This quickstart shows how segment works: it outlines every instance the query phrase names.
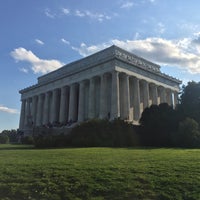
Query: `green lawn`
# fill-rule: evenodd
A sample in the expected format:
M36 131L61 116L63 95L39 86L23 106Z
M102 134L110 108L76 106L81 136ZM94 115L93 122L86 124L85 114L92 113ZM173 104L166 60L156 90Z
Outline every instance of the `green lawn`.
M41 150L35 149L30 146L14 145L0 145L0 199L3 200L27 200L31 199L40 200L76 200L81 199L100 200L105 199L109 200L144 199L149 200L153 199L164 200L170 199L177 200L181 199L190 200L196 200L200 199L200 149L137 149L115 148L87 148L53 149Z

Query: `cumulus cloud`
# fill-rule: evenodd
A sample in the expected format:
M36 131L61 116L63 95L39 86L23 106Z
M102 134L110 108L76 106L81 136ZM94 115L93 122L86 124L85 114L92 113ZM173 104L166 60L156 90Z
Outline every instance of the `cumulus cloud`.
M124 8L128 9L132 7L133 7L134 3L133 5L133 2L127 1L129 2L124 2L121 6L120 8Z
M81 44L80 47L71 47L75 50L78 51L80 55L85 56L89 55L107 47L114 44L135 54L162 65L173 66L179 67L191 73L195 74L200 73L200 45L194 45L194 39L189 38L185 38L177 40L169 40L161 38L148 38L144 39L124 40L126 41L115 39L109 41L109 42L97 45L88 46L84 43Z
M75 12L75 16L81 17L85 17L85 13L80 11L81 10L76 10Z
M35 42L40 45L44 45L44 42L38 39L35 39Z
M84 57L92 54L105 48L106 48L112 44L110 43L105 43L98 45L87 46L85 43L81 43L80 47L72 47L73 50L78 51L79 54Z
M165 31L165 27L163 23L159 22L157 25L156 33L157 31L159 34L163 34Z
M19 111L16 109L9 108L5 106L1 105L0 106L0 112L4 112L12 114L19 114Z
M20 48L15 49L11 52L11 56L18 62L20 61L24 61L29 63L32 71L35 73L40 73L44 74L57 69L64 65L64 64L57 60L52 59L52 60L41 59L35 55L32 51L28 50L27 50L24 48L20 47Z
M62 11L64 15L66 15L70 14L70 10L66 8L62 8Z
M28 73L28 69L23 67L21 68L19 68L19 70L25 73Z
M65 44L70 45L70 42L66 40L63 38L62 37L61 42Z
M52 18L52 19L56 17L56 14L52 12L49 8L46 8L44 12L47 17Z
M102 21L111 19L111 17L105 14L101 13L94 12L86 10L84 11L76 10L75 12L75 16L83 18L83 17L87 17L91 19L98 20L99 22L103 22Z
M70 15L71 16L82 18L87 18L99 21L100 22L104 21L105 20L110 20L112 17L104 13L100 12L96 12L89 10L80 10L78 9L72 10L63 7L58 11L59 10L52 11L48 8L47 7L44 11L44 14L49 18L53 19L57 18L61 18L61 17ZM113 16L115 16L114 14Z

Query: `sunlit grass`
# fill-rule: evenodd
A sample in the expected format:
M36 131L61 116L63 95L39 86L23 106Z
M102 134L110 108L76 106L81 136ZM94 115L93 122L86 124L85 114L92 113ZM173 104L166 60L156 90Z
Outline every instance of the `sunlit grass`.
M196 149L143 149L109 148L93 148L47 149L43 150L35 149L31 146L11 145L0 145L0 199L12 200L20 199L51 200L61 199L65 200L72 199L81 199L85 200L90 199L123 199L189 199L200 200L200 150Z

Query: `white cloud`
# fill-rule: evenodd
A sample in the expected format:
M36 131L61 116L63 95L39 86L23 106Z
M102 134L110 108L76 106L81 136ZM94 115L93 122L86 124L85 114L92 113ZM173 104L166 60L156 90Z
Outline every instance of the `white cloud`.
M133 7L134 3L129 1L128 2L124 2L121 6L120 8L124 8L128 9L132 7Z
M56 14L51 12L52 11L48 8L46 8L44 12L47 17L52 18L52 19L56 17Z
M72 47L73 50L78 51L80 55L84 56L84 57L92 54L103 49L108 47L109 45L110 47L110 43L106 44L106 43L101 44L96 46L94 45L88 47L85 43L81 43L80 47L79 48L75 47Z
M62 7L59 11L52 11L48 8L47 7L44 11L44 14L48 17L53 19L56 18L61 18L61 17L70 15L72 16L79 17L83 18L86 17L90 19L96 20L100 22L101 22L105 20L110 20L111 18L112 17L106 14L92 11L88 10L82 10L82 11L78 9L74 10L71 10L67 8ZM115 14L112 15L115 16Z
M138 32L136 32L134 36L134 40L136 40L140 38L140 33Z
M40 73L44 74L57 69L64 65L64 64L57 60L51 60L41 59L35 55L32 51L27 50L24 48L20 47L20 48L15 49L11 52L11 56L18 62L19 61L25 61L29 63L30 63L31 70L35 73Z
M62 10L63 14L67 15L70 14L70 10L66 8L62 8Z
M76 10L75 12L75 16L81 17L85 17L85 13L80 11L81 10Z
M0 112L4 112L12 114L19 114L19 111L16 109L9 108L5 106L1 105L0 106Z
M165 31L165 27L163 23L159 22L157 25L157 30L156 30L159 34L163 34Z
M141 40L143 39L125 40L126 41L115 39L109 41L109 42L97 45L88 46L84 43L81 44L79 48L75 47L71 47L75 50L78 51L80 55L85 56L89 55L107 47L114 44L135 54L162 65L173 66L179 67L183 70L191 73L196 74L200 73L200 45L194 45L193 42L194 40L190 38L185 38L177 40L169 40L161 38L148 38Z
M91 19L98 20L99 22L103 22L102 21L111 19L111 17L102 13L99 13L86 10L84 11L76 10L74 14L75 16L83 18L83 17L87 17Z
M28 73L28 69L27 68L23 68L23 67L19 69L21 71L25 73Z
M70 45L70 42L66 40L63 38L62 37L61 42L65 44Z
M44 42L38 39L35 39L35 42L40 45L44 45Z
M184 22L179 23L177 24L178 30L179 28L182 32L186 33L185 32L192 34L190 33L196 33L198 30L199 32L200 26L199 24L190 23L186 22L188 23Z

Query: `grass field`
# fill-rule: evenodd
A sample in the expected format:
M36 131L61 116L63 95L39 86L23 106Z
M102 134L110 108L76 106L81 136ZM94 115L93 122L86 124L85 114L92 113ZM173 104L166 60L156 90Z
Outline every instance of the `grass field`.
M41 150L35 149L30 146L12 145L0 145L0 199L3 200L34 200L60 200L75 200L82 199L101 200L105 199L110 200L117 200L136 199L149 200L153 199L163 200L168 199L179 200L183 199L188 200L200 200L200 149L137 149L115 148L86 148L64 149L55 149Z

